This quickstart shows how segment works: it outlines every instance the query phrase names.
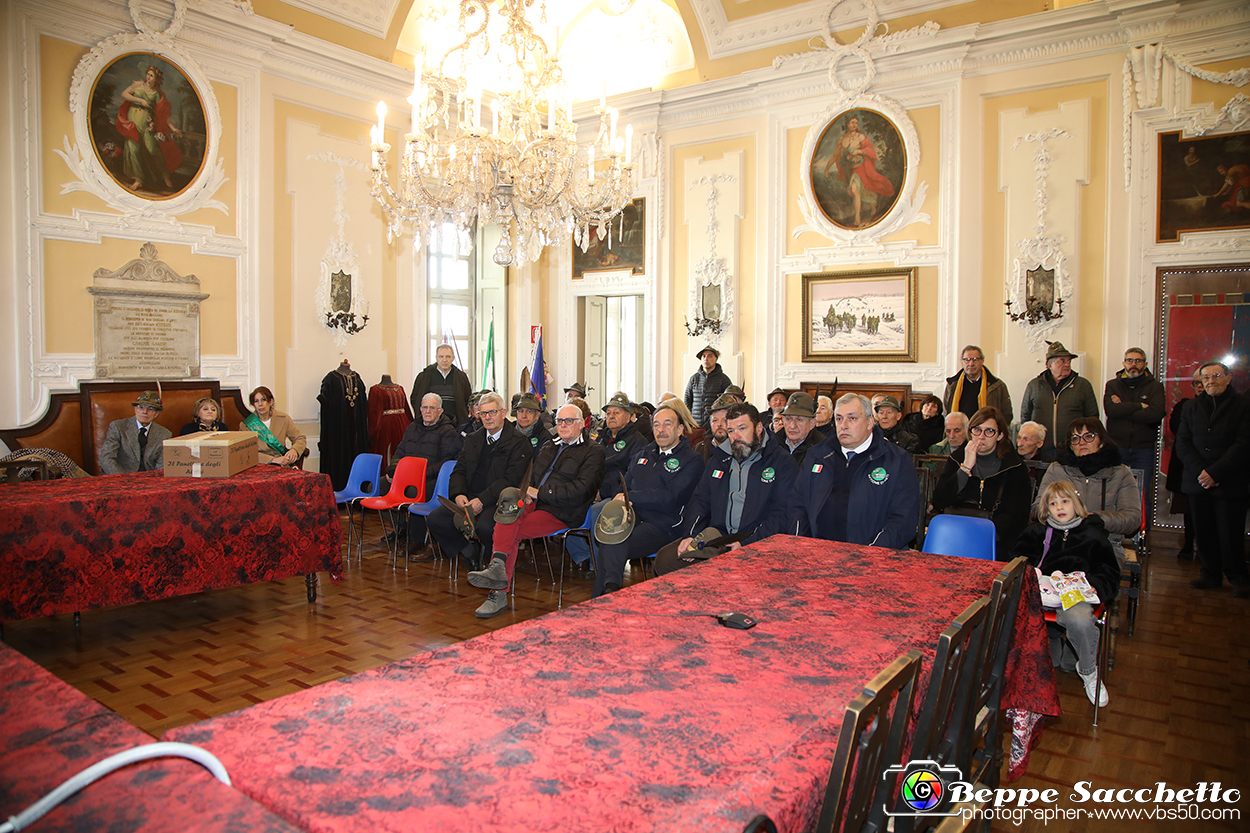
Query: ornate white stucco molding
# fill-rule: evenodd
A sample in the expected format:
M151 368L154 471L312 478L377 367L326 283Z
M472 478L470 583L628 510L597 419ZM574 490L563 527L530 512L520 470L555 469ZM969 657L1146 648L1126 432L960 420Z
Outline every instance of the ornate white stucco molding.
M1132 115L1135 109L1151 109L1160 101L1162 71L1165 59L1174 66L1178 81L1181 73L1213 83L1241 87L1250 82L1250 66L1221 73L1201 69L1173 51L1165 43L1149 43L1131 47L1123 63L1122 82L1123 123L1122 128L1125 189L1130 189L1132 181ZM1240 130L1250 123L1250 98L1242 94L1237 94L1209 119L1203 119L1193 113L1185 130L1186 135L1204 135L1227 124L1233 130ZM1172 115L1179 115L1181 104L1179 95L1172 95Z
M688 336L698 336L705 333L711 345L718 345L722 334L732 321L734 308L733 276L725 257L719 257L717 251L719 184L736 182L736 176L725 174L701 177L691 182L688 191L707 185L708 190L706 201L708 216L706 229L707 253L695 263L690 284L689 307L695 322L694 329L687 318L686 328Z
M347 185L344 170L350 167L368 175L366 166L357 159L345 158L326 150L308 156L309 161L324 161L336 166L334 218L337 230L320 262L320 277L315 296L316 308L324 329L333 334L335 344L341 347L347 344L348 339L364 328L368 319L368 303L363 301L364 283L360 273L358 258L345 232L350 216L346 209ZM345 306L340 295L345 289L349 295Z
M1060 127L1017 137L1012 146L1013 151L1023 143L1037 143L1034 165L1036 187L1034 201L1038 211L1033 237L1020 240L1016 244L1020 256L1013 260L1013 275L1007 283L1007 315L1025 331L1027 343L1031 352L1040 350L1045 337L1058 327L1063 317L1063 306L1071 298L1072 286L1067 264L1068 258L1062 247L1066 240L1061 234L1047 234L1047 211L1050 197L1048 175L1052 157L1048 142L1056 138L1072 138L1072 134Z
M140 0L130 0L129 10L136 33L116 35L98 42L77 64L71 83L69 106L74 118L74 143L64 136L62 149L54 150L64 161L75 178L61 185L61 194L84 191L95 195L116 211L133 217L165 222L171 217L210 207L228 215L226 204L212 198L225 183L224 161L218 154L222 131L220 111L209 78L190 54L174 42L185 23L187 0L175 0L173 17L165 30L154 29L143 17ZM153 200L127 189L117 182L101 161L93 144L91 125L93 94L102 72L116 60L131 53L152 53L176 65L193 85L204 111L207 133L203 163L194 180L179 193L167 199Z
M916 181L920 150L916 128L903 106L892 98L867 92L875 79L875 62L867 47L879 38L875 33L880 22L874 0L862 0L869 14L865 31L852 44L841 44L834 38L831 23L842 0L834 0L822 21L822 39L814 51L828 54L828 79L834 90L832 100L820 118L808 131L801 158L801 167L804 191L799 200L800 211L807 222L792 231L795 237L807 231L814 231L842 243L858 244L870 243L879 245L882 238L916 222L930 223L930 216L921 211L927 191L927 184ZM847 111L856 108L876 110L891 121L903 142L906 168L896 201L882 218L864 227L859 227L859 207L855 211L856 227L848 227L834 222L822 208L815 192L813 162L827 129ZM839 77L838 66L847 57L859 59L864 73L852 82L845 82ZM903 33L917 36L923 32L936 33L938 25L929 23ZM857 172L851 179L852 184L860 177ZM841 153L841 144L832 153ZM848 155L856 149L847 147Z

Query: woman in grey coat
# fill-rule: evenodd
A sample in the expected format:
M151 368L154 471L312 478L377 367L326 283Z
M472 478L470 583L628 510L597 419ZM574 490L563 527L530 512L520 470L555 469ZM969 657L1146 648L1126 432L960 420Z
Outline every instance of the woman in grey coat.
M1066 435L1070 448L1059 448L1057 461L1049 466L1043 477L1040 489L1055 481L1068 481L1074 485L1090 512L1101 517L1121 568L1125 560L1122 538L1134 536L1141 526L1141 496L1131 470L1121 463L1118 449L1110 440L1100 419L1084 417L1071 421Z

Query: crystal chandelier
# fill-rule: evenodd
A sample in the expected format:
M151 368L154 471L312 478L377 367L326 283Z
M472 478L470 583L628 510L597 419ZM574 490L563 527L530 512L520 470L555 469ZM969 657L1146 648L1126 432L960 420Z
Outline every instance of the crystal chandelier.
M503 231L492 260L501 266L536 260L544 247L573 233L575 242L586 249L596 226L600 237L608 232L609 222L632 198L632 125L617 135L617 112L600 96L598 134L588 145L579 145L558 61L524 16L535 0L460 0L459 27L464 40L446 52L433 73L423 73L424 58L417 58L411 106L411 130L405 135L396 184L389 178L387 158L391 148L384 142L386 106L378 102L378 124L372 128L371 192L384 210L390 238L412 225L417 248L444 223L452 223L462 232L470 232L476 224L496 223ZM488 106L474 69L493 59L505 67L506 77ZM506 27L502 35L486 32L495 3Z

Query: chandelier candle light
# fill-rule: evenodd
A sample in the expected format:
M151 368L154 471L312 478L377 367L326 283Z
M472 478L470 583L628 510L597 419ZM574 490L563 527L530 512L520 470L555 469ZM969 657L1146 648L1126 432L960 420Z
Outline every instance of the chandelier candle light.
M417 57L409 132L405 135L397 186L389 180L387 160L391 147L385 143L386 105L379 101L377 125L372 128L371 193L383 208L390 238L412 224L418 249L423 236L431 240L443 223L452 223L464 234L479 224L496 223L503 232L492 259L501 266L535 261L545 246L571 234L584 251L596 229L600 238L609 233L609 221L632 200L632 124L617 134L618 111L607 107L605 93L600 95L598 135L586 146L578 145L570 95L566 95L558 60L524 16L535 0L460 0L459 28L465 39L444 54L435 73L423 73L424 56ZM485 93L471 60L498 60L506 74L490 101L488 130ZM507 29L500 35L486 32L495 3Z

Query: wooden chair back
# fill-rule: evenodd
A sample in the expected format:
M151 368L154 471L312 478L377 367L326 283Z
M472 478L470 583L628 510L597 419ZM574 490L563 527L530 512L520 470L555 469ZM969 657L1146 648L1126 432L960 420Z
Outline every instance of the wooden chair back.
M853 831L876 833L885 829L887 819L884 813L885 798L894 794L894 780L881 777L885 768L899 764L921 662L921 653L913 650L899 657L873 679L864 690L847 708L834 757L816 832Z

